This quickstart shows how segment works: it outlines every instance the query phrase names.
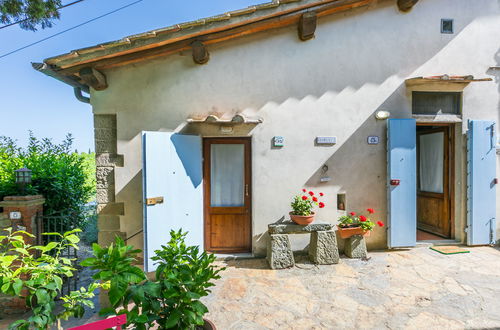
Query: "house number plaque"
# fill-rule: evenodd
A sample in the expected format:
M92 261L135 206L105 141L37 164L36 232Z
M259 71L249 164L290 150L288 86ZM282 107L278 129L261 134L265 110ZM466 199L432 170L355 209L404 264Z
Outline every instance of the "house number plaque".
M367 140L368 144L371 145L375 145L379 144L379 136L369 136Z

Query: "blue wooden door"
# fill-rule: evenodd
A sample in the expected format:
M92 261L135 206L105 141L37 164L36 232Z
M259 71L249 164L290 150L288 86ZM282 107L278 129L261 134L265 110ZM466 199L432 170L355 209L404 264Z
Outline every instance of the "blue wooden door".
M150 258L154 255L154 251L159 249L170 240L169 231L182 229L188 232L186 243L190 245L197 245L203 248L203 205L202 170L202 152L201 137L185 135L166 132L143 132L143 161L144 249L145 270L149 272L155 270L155 266Z
M388 248L415 246L416 242L416 121L413 119L388 119L388 138L387 144L388 160L388 227Z
M468 147L468 187L467 191L468 197L467 236L467 241L468 245L481 245L495 243L496 219L496 159L495 124L493 121L471 120L468 123L467 143Z

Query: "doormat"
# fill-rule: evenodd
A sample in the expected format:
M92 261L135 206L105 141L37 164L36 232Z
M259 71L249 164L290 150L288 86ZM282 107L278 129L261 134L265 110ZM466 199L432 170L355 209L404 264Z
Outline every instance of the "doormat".
M434 247L430 247L430 249L440 253L443 254L447 255L452 254L469 253L470 251L459 247L457 246L432 246Z

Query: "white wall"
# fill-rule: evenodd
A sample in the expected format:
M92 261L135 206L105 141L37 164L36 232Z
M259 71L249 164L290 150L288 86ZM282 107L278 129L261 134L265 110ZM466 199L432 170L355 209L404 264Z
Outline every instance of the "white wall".
M473 83L464 90L463 118L499 120L499 70L487 70L491 66L500 66L500 10L498 1L484 0L421 0L408 15L399 13L393 1L384 2L374 7L320 19L314 40L299 42L295 26L271 31L209 47L211 61L202 66L194 64L190 52L107 71L109 89L91 94L95 114L117 113L118 127L118 152L124 155L125 167L116 169L117 201L127 202L121 228L131 235L142 227L141 193L141 153L140 132L144 130L178 130L190 114L227 113L241 112L263 118L263 122L250 132L253 145L253 244L255 253L264 253L266 225L288 214L290 199L304 186L325 192L327 207L318 212L321 220L335 222L337 215L335 198L338 190L347 192L347 209L358 211L371 207L376 210L377 220L386 221L386 122L375 120L374 113L381 109L390 111L393 118L410 117L411 110L404 80L411 77L444 74L471 74L478 78L493 77L495 82ZM384 248L386 244L385 230L378 229L368 240L369 248ZM449 35L440 33L440 18L454 18L456 33ZM338 143L333 147L314 146L314 137L323 135L337 137ZM285 136L285 148L270 149L273 135ZM320 169L326 162L332 181L319 184ZM379 135L380 145L370 146L365 142L368 135ZM295 248L303 248L308 239L294 241ZM142 247L142 237L130 242ZM461 212L457 223L463 224L465 212Z

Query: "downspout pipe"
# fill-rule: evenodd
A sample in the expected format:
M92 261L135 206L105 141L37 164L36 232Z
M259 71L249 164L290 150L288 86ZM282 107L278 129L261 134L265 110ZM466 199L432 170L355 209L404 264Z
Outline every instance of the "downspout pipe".
M77 100L84 103L90 104L90 97L87 97L82 94L82 88L80 87L74 87L74 94Z
M90 91L88 86L81 83L79 81L72 77L60 74L45 63L31 63L33 68L38 71L46 75L56 79L60 81L73 87L75 97L80 101L89 104L90 102L90 97L86 97L81 93L84 92L90 95Z

